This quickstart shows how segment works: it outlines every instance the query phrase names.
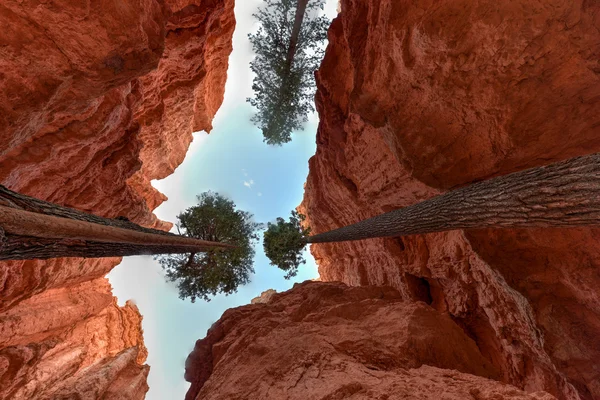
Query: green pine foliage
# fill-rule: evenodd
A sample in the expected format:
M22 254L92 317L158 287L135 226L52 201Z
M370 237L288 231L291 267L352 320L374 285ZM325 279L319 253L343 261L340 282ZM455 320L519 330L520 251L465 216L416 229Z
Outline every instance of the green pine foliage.
M291 132L303 129L309 113L314 111L313 101L315 90L314 72L318 67L324 55L323 47L329 22L326 17L318 15L324 4L324 0L309 0L297 40L292 62L288 59L292 33L298 0L264 0L266 4L253 15L260 24L258 32L248 35L256 56L251 63L251 69L256 75L253 82L254 97L246 100L258 110L252 118L252 122L262 130L265 142L270 145L281 145L291 140Z
M177 226L181 234L203 240L227 243L238 246L234 249L214 250L203 253L160 255L157 259L165 271L167 280L177 283L180 299L190 298L192 303L198 298L209 301L211 296L221 293L230 294L236 292L238 287L249 283L250 277L253 272L254 244L258 237L257 231L262 226L254 222L250 213L238 210L233 202L217 193L205 192L198 196L198 204L187 209L178 216Z
M306 244L306 239L310 232L310 228L303 228L302 224L306 217L293 210L287 223L283 218L278 217L275 223L268 223L267 229L264 234L263 245L265 254L270 260L272 265L276 266L286 272L285 278L289 279L297 275L298 269L301 264L305 264L305 260L302 253Z

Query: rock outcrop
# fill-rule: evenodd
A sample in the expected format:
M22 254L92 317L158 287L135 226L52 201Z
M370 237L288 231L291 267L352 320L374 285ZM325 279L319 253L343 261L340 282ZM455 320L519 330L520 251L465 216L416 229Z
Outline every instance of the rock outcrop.
M519 0L509 2L457 0L445 1L341 0L341 14L330 27L327 53L317 76L317 107L321 119L317 135L317 154L311 159L302 210L315 234L417 202L457 187L488 178L600 150L600 4L591 1ZM517 229L461 231L397 238L311 246L323 281L342 281L350 285L391 285L407 300L420 300L449 315L477 345L482 355L499 373L497 379L529 392L544 390L561 399L600 399L600 257L600 229Z
M140 314L136 306L128 302L124 307L118 307L106 277L71 287L52 289L23 301L0 315L0 399L48 399L65 398L76 393L84 399L111 398L108 394L126 387L129 392L119 398L132 399L143 399L148 387L146 380L149 367L142 365L146 359L147 353L143 343Z
M273 289L269 289L267 290L262 292L261 295L256 297L251 300L251 304L263 303L267 303L271 300L272 296L278 292Z
M186 377L192 384L185 400L252 399L437 399L555 399L543 391L529 394L493 380L500 373L481 353L476 344L447 314L443 314L422 302L404 301L401 293L390 287L349 287L344 284L307 281L286 292L273 295L268 303L254 304L228 310L210 329L205 339L199 340L186 362Z
M0 7L0 117L0 183L15 191L106 217L120 216L142 225L168 229L170 224L157 220L151 211L167 198L152 188L149 181L166 177L182 162L195 130L211 130L211 120L222 102L234 25L233 0L143 0L132 2L110 0L88 3L63 1L31 2L7 0ZM2 398L65 398L69 395L87 399L103 398L142 399L147 388L145 358L139 314L134 305L118 308L103 277L119 262L118 258L97 260L69 259L0 263L0 384Z

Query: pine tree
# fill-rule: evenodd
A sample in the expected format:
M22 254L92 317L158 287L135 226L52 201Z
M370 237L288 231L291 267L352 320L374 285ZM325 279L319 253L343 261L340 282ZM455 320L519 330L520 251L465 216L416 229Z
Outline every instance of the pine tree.
M266 254L274 265L286 271L286 279L295 275L299 266L304 263L301 253L307 243L325 243L430 233L459 229L550 227L592 226L600 224L600 153L576 158L543 167L534 168L476 183L432 198L413 205L395 210L330 231L311 236L301 223L305 218L294 211L288 222L279 217L276 223L268 223L263 243Z
M259 21L260 25L257 33L248 35L256 55L251 64L251 69L256 75L253 82L254 97L246 100L258 110L251 121L262 130L265 143L272 145L280 145L290 141L292 131L302 129L310 112L314 111L313 102L315 87L314 74L324 54L323 43L326 38L326 32L329 22L326 17L318 15L324 4L324 0L265 0L265 6L252 15Z
M289 279L297 274L298 267L306 262L302 254L304 248L309 237L310 229L302 226L305 216L293 210L287 223L283 218L278 217L275 223L267 223L267 229L264 234L264 248L265 254L271 262L271 265L275 265L287 273L284 279Z
M197 239L236 246L225 251L209 249L208 251L188 254L170 254L157 257L165 272L168 280L177 283L181 300L189 297L193 303L198 297L209 302L211 296L221 293L229 294L236 292L238 287L248 283L253 272L254 242L259 239L256 231L262 226L252 220L252 214L236 209L234 202L216 193L206 192L198 196L198 204L179 214L177 227L183 235Z

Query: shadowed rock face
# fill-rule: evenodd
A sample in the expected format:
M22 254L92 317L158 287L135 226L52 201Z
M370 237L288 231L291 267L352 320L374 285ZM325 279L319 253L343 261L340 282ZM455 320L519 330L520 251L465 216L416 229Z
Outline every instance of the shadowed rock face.
M0 183L15 191L106 217L122 216L142 225L168 229L170 224L156 219L152 212L166 197L151 187L150 180L167 177L183 160L194 131L211 129L211 120L222 102L234 25L233 0L162 0L77 2L60 0L47 2L7 0L0 7L0 128ZM69 259L0 263L0 397L17 399L94 398L142 399L147 391L145 358L140 315L135 306L118 307L103 276L119 262L118 258L97 260Z
M318 89L316 100L321 120L317 136L317 153L311 160L302 210L315 234L401 207L410 205L451 189L487 178L600 150L600 5L594 1L522 0L508 2L459 0L443 1L341 0L341 13L330 29L327 53L317 76ZM407 300L421 300L449 315L476 343L482 354L499 372L498 379L528 391L545 390L562 399L600 399L600 272L600 229L506 229L500 230L458 231L400 238L311 246L323 281L339 280L351 285L391 285Z
M22 302L0 315L0 399L51 399L60 398L59 393L64 395L76 393L86 399L96 399L124 385L130 387L122 399L142 399L148 388L146 381L149 367L143 364L148 353L144 347L141 326L141 317L136 306L130 303L123 307L118 306L112 294L110 285L105 277L70 287L47 290Z
M452 319L422 302L404 301L401 293L389 287L349 287L341 283L327 283L307 281L284 293L272 295L268 303L253 304L229 310L211 327L205 339L199 340L186 362L186 379L192 382L186 399L390 399L463 399L467 398L490 399L554 399L552 395L542 392L528 395L514 387L494 381L499 372L482 355L476 345Z

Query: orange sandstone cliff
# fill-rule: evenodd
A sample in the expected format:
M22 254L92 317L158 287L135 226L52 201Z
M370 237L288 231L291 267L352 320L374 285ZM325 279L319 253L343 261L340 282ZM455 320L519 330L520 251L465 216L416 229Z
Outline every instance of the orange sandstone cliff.
M346 0L329 33L330 44L318 75L317 104L321 119L317 139L317 153L312 159L302 208L316 234L399 207L410 205L445 191L483 179L576 156L600 151L600 3L586 1L538 0L492 1L438 1ZM517 229L462 231L397 238L311 246L323 281L339 280L350 285L391 285L407 299L422 300L451 317L475 342L483 355L500 372L499 380L529 391L544 390L562 399L600 399L600 229Z
M555 398L542 390L530 394L496 381L499 372L482 354L476 344L448 314L439 312L422 302L405 301L401 293L390 287L350 287L342 283L307 281L286 292L272 295L268 301L228 310L210 329L205 339L199 340L186 362L186 378L192 383L185 400L254 399L433 399L479 399L550 400Z
M129 303L124 307L118 307L106 277L74 286L49 290L21 302L17 305L2 313L0 328L0 367L3 373L0 377L0 399L53 399L76 393L85 399L112 398L125 389L122 398L141 399L148 389L146 381L149 367L143 364L147 355L143 342L141 327L141 317L136 306Z
M600 399L600 230L595 228L572 229L516 229L463 231L312 246L322 281L342 281L353 289L330 283L303 284L266 302L230 310L213 326L188 359L186 377L192 384L187 399L249 398L380 399L503 399L519 398ZM317 77L316 105L320 116L316 155L312 158L301 209L315 234L345 225L484 179L600 150L600 3L582 0L446 0L341 0L341 13L329 29L329 44Z
M0 5L0 144L0 183L13 190L106 217L122 216L142 225L168 229L170 224L157 220L151 211L167 198L151 186L149 181L166 177L183 161L194 131L211 129L211 120L222 102L234 25L233 0L160 0L79 2L56 0L47 2L7 0ZM0 398L29 399L79 398L141 399L147 391L145 357L139 312L132 303L119 308L104 277L120 260L116 258L99 260L70 259L0 263Z

